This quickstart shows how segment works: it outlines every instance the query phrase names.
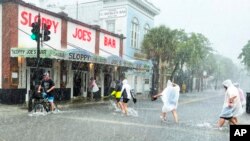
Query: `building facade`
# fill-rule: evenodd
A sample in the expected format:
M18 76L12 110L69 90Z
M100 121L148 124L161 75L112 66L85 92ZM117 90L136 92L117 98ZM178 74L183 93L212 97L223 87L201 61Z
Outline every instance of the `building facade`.
M64 96L65 100L68 100L75 96L79 96L88 97L88 85L90 77L96 78L100 91L100 95L104 96L109 94L108 90L112 79L119 79L124 76L125 70L136 69L136 67L132 63L122 59L123 53L123 44L124 36L120 34L115 34L101 28L99 26L87 24L74 19L70 18L63 13L60 14L54 13L19 0L3 0L0 4L0 51L1 55L0 60L0 81L0 102L12 104L26 102L29 98L29 92L34 91L44 72L49 72L51 77L55 82L56 88L64 91ZM46 42L41 42L40 50L40 59L38 59L37 54L38 50L37 46L37 42L30 38L32 28L31 24L38 21L40 14L41 25L45 24L50 25L51 39ZM36 64L38 60L39 65Z
M80 1L80 0L77 3L73 2L62 6L64 11L71 17L90 24L98 25L103 28L113 33L119 34L123 34L126 38L124 45L124 49L122 57L127 60L131 61L138 66L139 69L130 70L126 72L126 76L129 82L134 89L138 93L144 93L149 91L151 86L152 68L152 62L146 59L146 55L141 52L141 44L143 40L144 36L150 29L154 27L154 17L159 14L160 10L147 0L84 0ZM50 4L46 7L53 11L58 11L63 10L58 7L54 6Z

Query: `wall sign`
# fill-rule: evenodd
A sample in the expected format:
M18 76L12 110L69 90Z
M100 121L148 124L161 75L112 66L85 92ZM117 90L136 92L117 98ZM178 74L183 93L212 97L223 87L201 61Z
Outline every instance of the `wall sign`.
M102 10L100 11L99 16L100 19L113 18L123 17L127 15L127 9L125 8L115 8L117 9L112 9Z

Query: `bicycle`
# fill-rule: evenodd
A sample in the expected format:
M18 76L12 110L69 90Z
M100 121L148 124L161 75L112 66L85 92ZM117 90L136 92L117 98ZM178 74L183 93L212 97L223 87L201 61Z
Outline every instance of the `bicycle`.
M46 93L42 93L42 96L40 98L36 98L34 101L34 107L33 109L35 113L39 111L42 112L44 112L44 108L47 113L51 111L50 108L51 110L51 105L49 101L48 102L48 97ZM58 109L55 103L54 102L55 110L52 111L58 111Z

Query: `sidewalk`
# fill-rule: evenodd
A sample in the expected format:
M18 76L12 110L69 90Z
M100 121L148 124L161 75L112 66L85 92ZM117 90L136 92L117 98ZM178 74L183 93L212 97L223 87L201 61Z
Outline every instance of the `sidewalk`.
M73 98L73 99L68 101L64 101L56 102L58 109L62 110L65 109L81 107L85 105L103 104L107 104L109 101L108 99L106 100L93 101L87 100L84 98L78 97L80 98ZM4 104L0 104L0 116L9 115L17 115L23 113L27 113L28 111L28 106L27 104L11 105Z

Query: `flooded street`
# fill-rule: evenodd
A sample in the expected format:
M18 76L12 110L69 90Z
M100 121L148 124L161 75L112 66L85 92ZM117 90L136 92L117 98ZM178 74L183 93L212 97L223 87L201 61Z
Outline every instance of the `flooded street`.
M229 141L233 141L231 137L240 138L249 133L246 128L250 128L250 19L250 0L204 0L200 1L194 0L187 1L181 0L22 0L0 0L0 116L0 141Z
M115 109L114 104L112 100L106 102L102 104L84 105L82 107L65 109L55 113L37 114L28 113L25 111L14 116L5 116L1 115L0 141L14 141L18 140L23 141L42 141L46 140L61 141L67 141L71 140L78 141L82 140L95 141L155 141L170 140L181 141L185 140L200 141L229 141L229 127L227 123L220 129L215 126L221 109L223 99L223 95L219 92L210 91L197 94L181 94L178 108L179 122L178 124L175 123L171 113L168 113L166 123L160 120L160 114L162 103L160 99L153 102L146 98L141 98L135 105L130 101L129 115L127 116L123 115L120 111Z

